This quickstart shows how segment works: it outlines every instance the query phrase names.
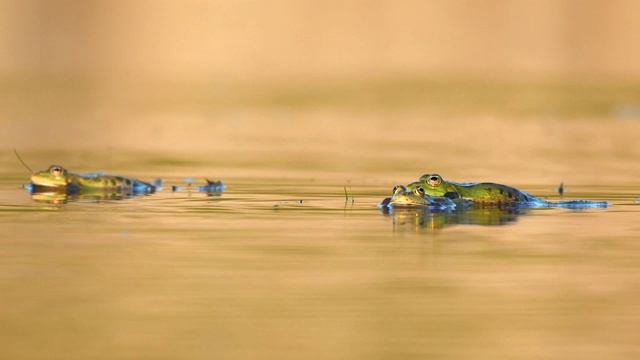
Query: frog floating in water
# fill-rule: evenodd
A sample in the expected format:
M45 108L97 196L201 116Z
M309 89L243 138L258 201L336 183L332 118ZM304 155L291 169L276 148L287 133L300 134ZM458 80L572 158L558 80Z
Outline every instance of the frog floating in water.
M103 173L93 173L84 175L76 174L69 172L64 168L58 165L52 165L46 170L33 173L31 177L30 191L33 193L50 192L64 193L68 195L73 195L89 193L106 193L136 195L151 194L161 189L149 183L132 178L111 175Z
M444 180L439 174L425 174L416 182L407 185L408 191L419 187L426 195L454 199L464 199L473 202L475 207L481 207L510 208L508 207L529 208L554 207L573 209L606 208L610 204L606 202L599 202L583 200L570 200L566 201L550 202L512 187L500 184L492 183L458 183Z
M152 194L162 189L160 180L156 180L151 183L132 178L101 173L92 173L83 175L71 173L61 166L53 165L46 170L33 173L31 177L31 183L25 186L30 192L34 200L43 202L64 203L71 200L76 201L120 200L140 195ZM219 196L227 188L222 182L205 179L208 185L195 187L196 191L206 193L210 196ZM181 187L173 186L172 191L180 191Z
M398 184L393 191L393 196L384 200L379 206L384 214L392 214L395 226L409 224L430 229L439 229L451 225L464 224L487 225L504 225L510 222L516 221L518 215L524 214L525 210L517 208L503 209L492 208L486 209L477 209L472 201L461 198L452 199L445 197L427 195L421 186L414 186L412 190Z

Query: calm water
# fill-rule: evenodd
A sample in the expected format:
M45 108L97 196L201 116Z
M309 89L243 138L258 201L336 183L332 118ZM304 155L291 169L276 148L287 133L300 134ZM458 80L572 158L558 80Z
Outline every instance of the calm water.
M639 168L640 94L636 87L533 87L449 85L429 82L353 85L349 82L327 87L259 88L252 83L244 90L206 82L196 86L128 86L118 83L34 83L5 86L0 106L0 269L0 359L443 359L640 359L640 203ZM375 206L398 184L405 184L428 172L456 181L491 181L510 185L550 200L558 200L555 188L564 181L567 199L606 200L613 204L610 208L585 210L535 209L520 215L475 210L459 218L407 212L384 214ZM13 156L13 147L35 171L57 163L79 173L99 171L148 180L160 177L169 185L182 185L186 176L203 186L203 177L226 182L228 190L219 196L165 190L153 195L118 201L51 203L35 201L19 185L28 182L28 173ZM344 186L355 201L345 201Z
M0 346L5 359L299 359L492 359L501 358L524 359L632 359L640 357L640 245L638 241L640 206L634 202L640 193L640 188L613 184L571 187L564 197L611 201L612 208L577 211L541 208L518 215L481 211L458 221L408 212L385 216L375 205L391 193L392 180L346 181L271 176L223 178L229 189L220 196L165 190L157 194L119 201L52 203L34 201L20 186L28 177L18 168L0 182L0 292ZM511 184L532 193L557 200L551 184ZM167 185L183 183L178 175L165 178ZM356 201L345 201L344 185Z

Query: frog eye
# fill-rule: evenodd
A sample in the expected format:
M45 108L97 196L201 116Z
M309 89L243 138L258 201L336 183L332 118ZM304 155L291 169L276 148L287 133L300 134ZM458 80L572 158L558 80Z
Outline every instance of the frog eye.
M63 174L63 170L61 167L57 166L53 166L52 168L51 166L50 173L53 175L51 176L57 177L61 176Z
M402 185L398 185L393 188L393 193L394 195L398 193L404 192L407 189Z
M413 189L414 194L419 196L422 197L425 195L425 189L419 186Z
M442 179L439 175L435 174L429 176L426 181L427 184L432 187L436 187L441 184L442 180Z

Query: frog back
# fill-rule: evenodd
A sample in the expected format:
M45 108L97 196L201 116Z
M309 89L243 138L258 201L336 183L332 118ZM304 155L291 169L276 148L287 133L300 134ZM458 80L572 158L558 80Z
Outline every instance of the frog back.
M78 192L94 192L98 191L107 192L120 193L124 192L129 193L150 193L155 191L155 186L151 184L135 179L131 178L100 173L94 173L85 175L70 174L69 184L74 184Z
M491 183L458 183L444 180L439 174L426 174L421 177L419 181L409 185L420 184L414 186L422 186L427 194L434 196L444 196L452 199L461 198L474 202L478 206L491 206L531 204L546 203L545 201L527 193L506 185Z
M493 183L476 183L472 184L458 184L457 187L458 193L461 197L478 203L491 204L518 204L527 203L544 202L544 200L512 187L505 185Z

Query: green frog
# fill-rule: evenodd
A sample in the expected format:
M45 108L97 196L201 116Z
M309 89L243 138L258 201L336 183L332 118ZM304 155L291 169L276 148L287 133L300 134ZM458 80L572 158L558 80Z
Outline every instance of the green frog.
M475 207L495 207L499 208L518 207L525 208L548 207L555 207L581 209L586 208L606 208L610 204L606 202L598 202L583 200L572 200L566 201L550 202L515 188L505 185L493 183L458 183L444 180L439 174L425 174L416 182L407 185L407 189L421 188L427 195L444 197L451 199L463 199L471 201L475 204Z
M396 185L393 190L393 194L391 198L386 198L379 206L382 208L393 208L416 207L427 207L433 210L454 210L461 199L453 200L450 198L439 196L431 196L426 194L424 189L420 186L415 186L410 189L402 185Z
M117 194L126 194L137 195L154 193L158 188L151 184L132 178L111 175L103 173L94 173L83 175L71 173L61 166L57 165L52 165L46 170L33 173L31 177L30 191L33 193L54 191L71 195L100 192L105 192Z

